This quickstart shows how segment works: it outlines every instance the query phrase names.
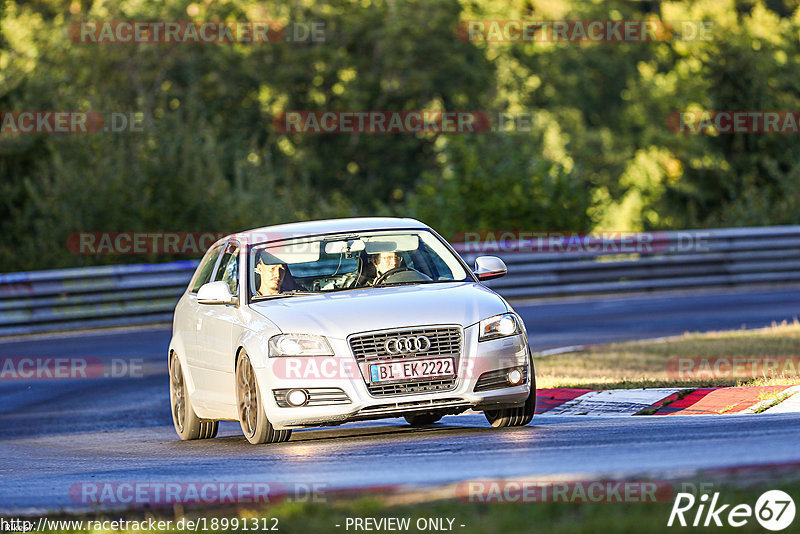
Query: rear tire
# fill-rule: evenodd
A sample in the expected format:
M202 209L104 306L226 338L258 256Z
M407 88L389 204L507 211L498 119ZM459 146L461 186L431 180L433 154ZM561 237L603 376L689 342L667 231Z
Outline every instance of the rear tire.
M181 440L208 439L214 438L218 431L218 421L202 420L195 413L186 387L185 378L178 356L172 351L169 361L170 381L170 402L174 427Z
M242 350L237 359L236 370L237 402L240 424L244 435L251 444L278 443L288 441L291 436L291 430L275 430L267 418L255 374L246 352Z
M414 415L408 415L404 417L407 422L413 427L419 427L428 426L433 424L440 420L444 416L437 414L416 414Z
M532 358L530 364L531 390L529 396L524 405L520 407L497 410L488 410L483 413L488 421L494 428L500 428L520 426L524 426L530 423L534 416L536 405L536 384L535 373Z

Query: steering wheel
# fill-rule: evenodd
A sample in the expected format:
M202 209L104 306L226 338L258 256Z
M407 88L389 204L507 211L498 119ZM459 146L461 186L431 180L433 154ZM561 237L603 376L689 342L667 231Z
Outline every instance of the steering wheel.
M386 282L391 278L396 282L414 282L431 280L431 278L424 274L412 268L401 266L392 269L384 273L377 278L373 284L373 287L378 286ZM403 273L409 273L404 276Z

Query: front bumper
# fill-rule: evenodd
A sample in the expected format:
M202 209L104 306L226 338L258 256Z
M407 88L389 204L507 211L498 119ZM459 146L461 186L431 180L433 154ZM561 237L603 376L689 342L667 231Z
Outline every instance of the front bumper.
M518 406L526 401L530 393L532 380L529 350L524 334L477 343L477 327L463 329L463 350L458 362L457 378L454 388L445 391L425 392L374 397L370 392L346 340L328 339L337 357L303 359L269 358L263 367L255 369L261 395L264 400L267 416L274 427L281 429L336 425L354 421L395 417L416 413L436 412L443 414L458 414L468 409L483 410ZM479 391L475 391L476 382L484 373L513 367L527 368L527 379L520 385ZM305 389L313 394L318 391L314 405L291 407L284 401L286 392L292 389ZM333 399L330 405L319 399ZM340 389L343 395L330 393ZM350 402L343 402L344 395Z

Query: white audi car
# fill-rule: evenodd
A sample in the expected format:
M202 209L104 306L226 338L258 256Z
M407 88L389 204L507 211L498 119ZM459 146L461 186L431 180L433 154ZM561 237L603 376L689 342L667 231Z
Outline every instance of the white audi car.
M174 427L182 440L214 438L220 420L239 421L245 437L253 444L288 441L293 428L336 425L353 421L403 416L412 426L435 424L442 416L472 410L482 411L495 428L529 424L535 409L535 376L524 323L505 300L480 282L506 274L502 260L487 256L477 258L472 271L448 243L427 225L413 219L355 218L280 225L231 235L215 243L206 253L175 310L173 334L169 348L170 396Z

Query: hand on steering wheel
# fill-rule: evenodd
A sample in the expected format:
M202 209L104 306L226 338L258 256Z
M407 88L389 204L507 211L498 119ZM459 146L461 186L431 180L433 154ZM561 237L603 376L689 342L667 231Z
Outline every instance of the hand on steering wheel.
M409 271L414 271L416 270L403 266L399 266L401 267L396 267L385 272L378 277L373 283L373 287L377 286L385 282L386 279L391 276L400 272Z

